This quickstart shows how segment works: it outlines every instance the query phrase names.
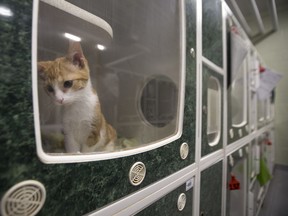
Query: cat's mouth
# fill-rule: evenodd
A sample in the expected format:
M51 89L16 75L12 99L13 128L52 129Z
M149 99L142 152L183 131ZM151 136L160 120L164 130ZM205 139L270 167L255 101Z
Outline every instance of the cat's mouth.
M55 104L58 106L64 106L69 105L73 102L66 100L55 100Z
M55 104L59 106L62 106L67 105L72 103L68 101L63 99L64 100L55 100Z
M55 101L55 105L58 106L63 106L64 104L65 103L61 103L57 101Z
M63 105L64 103L64 98L60 98L62 99L56 99L55 103L56 101L56 104Z

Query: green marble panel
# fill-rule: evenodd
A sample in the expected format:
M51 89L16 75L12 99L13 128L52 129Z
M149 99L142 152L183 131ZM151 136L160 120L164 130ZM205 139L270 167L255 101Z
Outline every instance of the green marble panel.
M193 162L195 161L195 147L196 125L196 59L192 57L189 50L193 47L195 51L196 49L196 0L185 0L186 18L186 74L185 97L183 128L183 134L179 141L183 143L183 142L187 142L189 146L189 153L190 161Z
M181 215L190 216L194 214L192 212L193 208L192 204L193 202L193 188L186 191L186 184L183 184L183 185L177 188L154 203L137 214L135 215L140 216L158 216L169 215L174 216ZM178 210L177 206L177 202L178 198L181 193L184 193L186 196L186 203L185 208L181 211Z
M222 148L223 146L223 76L209 68L204 64L203 63L202 79L203 77L202 94L202 136L201 155L202 157L213 152ZM220 139L217 145L213 146L210 146L208 142L207 127L207 107L208 87L208 80L210 76L214 77L214 78L218 79L219 82L221 86L221 126Z
M222 15L221 0L203 0L202 3L202 36L203 56L204 56L216 64L221 67L223 66L223 53L222 30Z
M187 65L185 106L183 134L181 138L165 146L149 152L118 159L95 162L64 164L42 164L36 154L32 101L31 74L31 54L32 0L6 0L2 3L11 8L14 13L13 17L7 18L0 17L0 24L1 32L0 36L1 56L0 71L1 75L0 94L1 101L0 108L1 113L0 126L1 130L0 137L0 150L2 154L0 158L0 198L11 187L18 182L30 179L37 180L43 183L47 192L46 204L38 215L81 215L104 206L151 184L193 163L195 156L194 148L195 126L196 83L195 62L188 60ZM130 184L128 178L129 169L136 161L141 161L146 165L147 173L144 182L139 186L135 187ZM195 1L187 2L187 27L188 40L187 44L192 46L196 44L195 31L196 20ZM187 142L189 146L189 155L185 161L180 158L179 149L182 142Z
M223 173L222 165L222 161L221 161L201 172L200 198L200 215L203 216L219 216L221 215L222 203L222 171Z
M239 150L235 151L232 155L234 163L231 167L229 156L227 159L227 183L226 204L226 215L229 216L243 215L244 214L245 196L247 193L248 188L244 186L247 186L247 178L246 178L248 167L247 158L248 160L248 155L249 151L248 151L246 151L246 147L242 147L244 148L241 148L242 153L242 157L239 153ZM240 190L230 190L229 188L229 184L231 180L231 175L234 175L236 178L240 183ZM248 145L247 146L248 150L249 150Z

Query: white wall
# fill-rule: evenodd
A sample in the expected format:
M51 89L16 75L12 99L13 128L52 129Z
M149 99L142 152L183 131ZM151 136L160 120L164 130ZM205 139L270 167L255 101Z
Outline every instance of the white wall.
M276 89L275 116L275 136L276 142L275 163L281 164L288 165L288 10L284 10L279 8L279 30L262 41L255 45L258 51L267 65L271 68L282 73L284 75L282 79Z

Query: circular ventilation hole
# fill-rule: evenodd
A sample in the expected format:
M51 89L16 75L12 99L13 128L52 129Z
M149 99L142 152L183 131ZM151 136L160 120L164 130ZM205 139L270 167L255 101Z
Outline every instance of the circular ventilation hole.
M175 117L177 113L178 101L178 91L177 87L173 81L168 77L162 75L158 75L151 78L147 81L141 93L140 98L140 114L145 122L151 125L159 128L164 127L170 123Z
M144 179L146 174L146 169L145 165L141 162L136 162L131 168L129 174L129 179L131 184L135 186L140 185Z
M185 208L186 202L186 195L183 193L181 193L178 198L177 205L179 211L181 211Z
M1 212L3 216L33 216L37 214L40 210L45 202L46 196L46 192L44 186L40 182L32 180L28 180L19 183L15 185L6 192L2 199L1 204Z
M187 158L189 151L189 147L187 143L183 143L180 147L180 156L183 160Z

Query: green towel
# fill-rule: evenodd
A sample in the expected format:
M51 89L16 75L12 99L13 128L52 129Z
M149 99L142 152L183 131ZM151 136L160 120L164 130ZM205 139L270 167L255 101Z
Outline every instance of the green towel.
M272 177L266 164L264 160L265 159L260 159L260 172L257 176L257 178L261 186L265 185Z

